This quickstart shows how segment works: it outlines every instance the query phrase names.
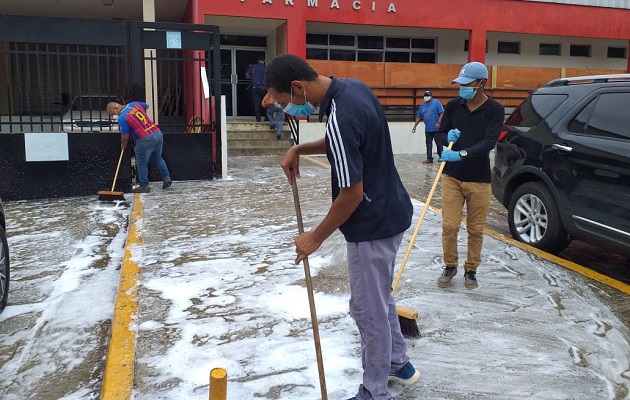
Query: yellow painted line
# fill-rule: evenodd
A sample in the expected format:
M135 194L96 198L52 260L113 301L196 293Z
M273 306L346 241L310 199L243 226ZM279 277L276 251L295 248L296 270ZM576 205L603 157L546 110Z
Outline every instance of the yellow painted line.
M326 168L330 169L330 164L327 162L320 161L319 159L306 155L305 155L300 156L300 157L319 165Z
M138 193L134 199L129 229L126 241L119 285L115 303L114 315L112 321L111 335L108 350L105 368L103 384L101 391L101 400L130 400L133 386L135 347L136 343L136 319L138 306L137 287L140 269L136 262L131 260L132 255L129 247L143 242L141 232L136 223L143 216L143 204Z
M616 289L626 294L630 294L630 285L624 283L577 264L541 250L484 227L484 233L506 243L522 249L528 252L536 255L541 258L559 265L601 283ZM330 165L308 156L300 156L310 161L327 168L330 168ZM396 156L395 158L401 161L415 165L424 166L423 164L400 157ZM430 205L429 209L441 216L441 210ZM433 200L439 199L434 197Z
M509 237L485 228L484 233L528 252L573 271L618 290L626 294L630 294L630 285L624 283L567 260L561 258Z

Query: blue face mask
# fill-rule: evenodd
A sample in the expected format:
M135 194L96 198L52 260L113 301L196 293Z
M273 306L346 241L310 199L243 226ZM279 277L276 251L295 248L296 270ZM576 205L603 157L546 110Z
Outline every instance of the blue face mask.
M297 117L301 117L310 116L316 109L316 107L306 100L306 94L305 97L305 104L299 105L292 103L292 89L291 92L291 100L284 109L284 112L292 116Z
M459 90L459 94L461 98L468 99L472 99L475 95L479 87L480 86L475 87L475 88L467 86L460 86Z

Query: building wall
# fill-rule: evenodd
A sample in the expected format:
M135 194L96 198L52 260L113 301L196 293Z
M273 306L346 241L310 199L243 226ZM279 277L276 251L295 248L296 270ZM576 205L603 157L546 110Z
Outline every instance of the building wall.
M495 65L570 67L615 69L628 70L628 58L622 59L608 59L605 55L608 46L628 48L630 36L630 10L626 8L586 7L582 5L518 0L452 0L440 3L438 7L420 6L416 0L251 0L236 2L199 1L198 12L205 17L206 22L220 25L223 32L239 32L256 33L269 36L274 45L278 39L275 29L282 24L286 29L286 51L305 57L306 33L343 33L437 37L438 54L437 64L463 64L471 59ZM516 40L522 42L520 54L499 54L496 50L498 40ZM540 42L561 44L562 56L539 56L537 47ZM571 44L587 44L591 46L591 57L569 57L568 51ZM464 50L464 42L471 39L469 51ZM613 6L610 2L588 2Z

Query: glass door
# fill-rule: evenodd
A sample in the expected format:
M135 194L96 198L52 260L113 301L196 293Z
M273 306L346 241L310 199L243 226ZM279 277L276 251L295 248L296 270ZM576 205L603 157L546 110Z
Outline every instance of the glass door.
M254 116L254 110L251 95L251 78L249 75L249 70L257 61L259 56L265 55L265 49L221 48L221 77L222 93L226 95L226 115L229 117L245 117Z

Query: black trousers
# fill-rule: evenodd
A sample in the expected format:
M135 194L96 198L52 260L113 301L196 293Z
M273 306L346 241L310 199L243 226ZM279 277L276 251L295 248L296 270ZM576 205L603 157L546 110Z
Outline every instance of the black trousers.
M252 99L254 107L254 111L257 123L261 121L262 111L261 101L267 92L267 90L262 88L252 88Z

